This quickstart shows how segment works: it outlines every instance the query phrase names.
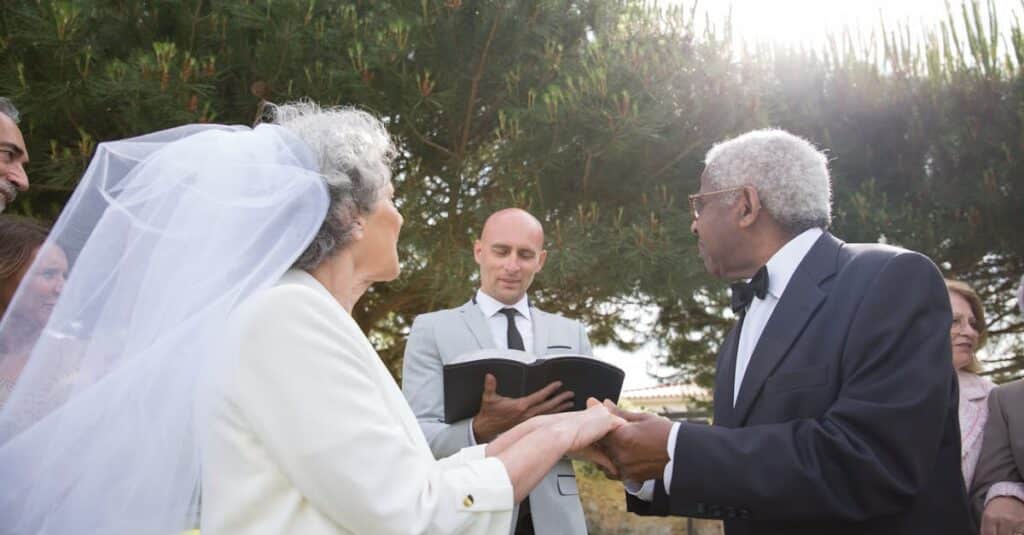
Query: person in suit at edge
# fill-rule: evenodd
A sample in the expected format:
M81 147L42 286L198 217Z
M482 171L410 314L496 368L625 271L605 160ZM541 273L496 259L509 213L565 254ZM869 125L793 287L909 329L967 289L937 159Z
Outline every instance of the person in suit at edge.
M486 378L480 411L475 417L458 422L444 423L443 366L461 355L486 349L521 349L541 356L560 353L591 354L591 346L585 329L580 322L530 307L527 292L535 276L543 267L546 257L542 224L533 216L522 209L510 208L493 213L486 221L473 250L475 260L480 267L480 287L472 299L459 307L420 315L414 321L407 341L403 366L403 391L417 418L435 456L446 457L466 447L491 441L501 433L534 415L564 411L572 406L573 392L558 392L560 385L557 381L521 399L498 396L493 375ZM564 459L552 469L517 509L513 532L559 535L586 534L586 526L571 463Z
M972 486L971 499L974 514L979 520L982 535L1024 535L1024 380L1017 380L997 387L990 392L988 400L989 416L986 420L981 450ZM1018 304L1024 315L1024 276L1017 293Z
M845 243L826 231L831 218L831 189L826 157L808 141L784 131L771 129L750 132L715 146L707 153L698 193L691 196L692 226L706 270L715 277L734 282L732 307L739 319L726 337L718 355L712 426L672 422L658 416L619 412L631 422L605 438L604 446L627 483L627 509L639 514L723 518L727 535L964 534L972 529L961 472L956 380L951 361L949 297L937 267L922 254L884 245Z

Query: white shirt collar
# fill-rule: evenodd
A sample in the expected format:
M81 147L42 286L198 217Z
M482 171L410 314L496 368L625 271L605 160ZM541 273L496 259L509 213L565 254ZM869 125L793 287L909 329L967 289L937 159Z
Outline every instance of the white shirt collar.
M790 280L800 263L824 231L819 228L811 228L794 237L773 255L766 264L769 280L768 292L777 299L780 299Z
M476 296L476 303L486 318L494 316L500 310L509 306L504 304L485 293L482 289L478 289ZM528 320L531 320L528 298L526 294L520 300L511 307L516 309L518 313Z

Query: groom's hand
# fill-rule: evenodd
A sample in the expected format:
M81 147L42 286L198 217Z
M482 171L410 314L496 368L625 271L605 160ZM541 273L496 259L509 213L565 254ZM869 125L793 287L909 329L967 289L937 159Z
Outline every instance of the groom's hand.
M651 479L661 479L669 459L667 445L673 423L668 419L648 413L631 412L620 409L609 401L605 401L606 405L612 413L624 419L628 422L610 433L601 441L602 447L617 467L620 477L638 482L642 482Z
M518 398L505 397L497 394L496 378L488 373L485 378L480 410L473 420L472 425L475 440L480 444L492 441L497 435L508 430L533 416L564 411L572 408L574 394L570 390L553 395L563 383L556 381L529 395Z

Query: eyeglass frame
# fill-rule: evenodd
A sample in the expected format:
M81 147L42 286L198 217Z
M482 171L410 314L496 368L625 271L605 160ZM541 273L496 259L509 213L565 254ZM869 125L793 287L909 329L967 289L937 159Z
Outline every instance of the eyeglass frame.
M691 194L688 197L691 210L691 215L695 221L699 218L699 211L704 209L703 204L698 211L697 201L705 197L725 193L743 190L748 186L744 185L735 187L724 189L707 192Z

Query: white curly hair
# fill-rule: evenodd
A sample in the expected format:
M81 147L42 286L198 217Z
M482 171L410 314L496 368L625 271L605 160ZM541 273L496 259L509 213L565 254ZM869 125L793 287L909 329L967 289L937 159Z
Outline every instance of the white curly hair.
M323 108L311 101L300 101L267 106L268 121L286 128L306 143L315 155L330 195L328 216L311 243L295 263L295 267L308 270L316 267L326 259L349 245L357 216L371 213L384 187L391 181L391 164L397 152L391 137L381 122L371 114L351 107L333 107Z
M748 185L755 187L765 210L788 231L798 233L813 227L827 228L831 220L831 184L826 155L805 139L780 129L763 129L752 131L714 145L706 154L704 175L709 190L719 190Z

